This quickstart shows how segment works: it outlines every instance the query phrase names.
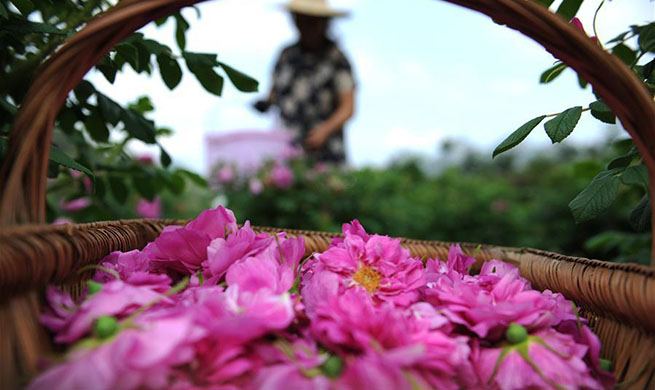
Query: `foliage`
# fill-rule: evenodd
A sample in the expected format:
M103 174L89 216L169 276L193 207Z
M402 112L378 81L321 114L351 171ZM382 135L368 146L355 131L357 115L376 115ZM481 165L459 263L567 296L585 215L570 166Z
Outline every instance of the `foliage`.
M636 148L627 141L624 150L595 176L589 183L569 204L576 222L581 223L597 217L608 210L617 199L621 185L637 187L643 196L633 202L634 208L630 216L631 225L639 231L648 230L651 207L648 195L648 179L646 169ZM655 58L644 64L640 64L641 59L655 52L655 21L640 25L632 25L629 30L608 41L605 48L595 36L590 38L598 42L599 46L617 57L633 70L637 76L651 92L655 94ZM493 152L494 157L514 147L524 140L537 125L548 117L553 117L543 125L553 143L559 143L568 137L575 128L584 110L602 123L616 124L616 116L602 100L598 99L584 108L578 106L567 109L559 113L540 116L527 122L505 139ZM584 28L575 16L583 0L564 0L556 11L585 33ZM568 67L559 61L541 74L540 82L545 84L553 81ZM548 7L554 2L551 0L535 0ZM587 82L579 77L580 88L587 88ZM605 0L601 0L595 14L600 12ZM630 47L631 42L637 43L635 48ZM592 29L596 31L595 24Z
M637 188L624 186L617 190L618 205L596 219L574 225L567 205L570 199L583 189L608 158L608 153L590 149L574 152L566 150L554 155L538 155L523 163L512 161L511 157L500 158L501 165L475 153L468 156L458 165L444 166L438 174L428 174L421 166L426 162L415 159L400 160L386 169L365 168L360 170L342 170L311 167L300 161L287 163L294 173L293 184L287 187L277 186L273 177L274 163L269 164L252 176L235 175L232 180L219 184L218 190L227 197L227 205L242 219L249 219L260 225L316 230L339 231L341 223L357 218L373 232L410 238L459 242L478 242L499 245L535 247L566 254L644 263L648 261L648 235L633 234L633 245L627 248L613 240L602 240L594 237L608 231L625 232L631 230L628 223L629 205L639 201L641 194ZM263 183L261 191L251 191L253 180ZM609 148L613 153L626 142L621 141Z
M64 202L84 198L90 207L75 212L77 220L107 219L134 215L131 201L138 197L153 200L157 194L181 195L190 182L203 186L205 181L190 171L171 168L172 159L160 144L161 138L172 133L172 129L160 128L146 116L155 108L146 95L125 106L119 104L95 88L91 82L87 80L81 82L69 96L56 119L48 175L50 179L48 211L50 221L64 214L56 198ZM60 0L55 2L46 0L0 0L0 85L0 160L3 155L14 114L20 105L39 66L69 37L79 30L91 18L112 6L112 2L105 0ZM190 24L179 12L173 16L156 21L158 25L175 22L177 47L173 49L138 32L131 35L112 49L95 68L112 84L118 74L128 67L141 74L153 75L158 70L164 84L172 90L182 81L182 62L209 93L221 96L224 77L215 71L221 68L226 76L240 91L257 91L257 81L217 59L215 54L186 52L186 33ZM139 142L156 146L160 149L159 164L143 164L127 151L131 142ZM70 169L82 172L93 180L91 185L70 185L81 180L71 177Z

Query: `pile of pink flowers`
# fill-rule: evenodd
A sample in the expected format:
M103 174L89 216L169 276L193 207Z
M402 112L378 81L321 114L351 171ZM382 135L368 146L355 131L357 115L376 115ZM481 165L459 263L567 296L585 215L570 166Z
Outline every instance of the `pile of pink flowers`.
M328 250L305 257L304 238L254 233L248 222L239 228L232 212L222 207L207 211L185 226L171 226L141 251L114 252L101 261L79 302L52 287L48 292L49 305L41 319L54 334L55 342L67 345L69 351L30 383L29 389L468 389L609 389L615 382L599 357L600 341L577 315L575 306L558 293L534 291L514 266L496 260L486 261L477 275L468 273L475 260L463 254L458 246L451 247L447 261L414 259L396 238L368 234L356 220L343 226L343 238L334 239Z

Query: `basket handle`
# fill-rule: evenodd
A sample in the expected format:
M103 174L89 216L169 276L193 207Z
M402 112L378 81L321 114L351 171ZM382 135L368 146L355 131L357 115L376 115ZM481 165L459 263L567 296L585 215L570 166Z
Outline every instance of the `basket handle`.
M54 120L70 91L81 81L85 74L105 56L116 44L149 22L205 0L123 0L107 12L95 18L65 44L43 65L28 92L12 126L8 153L0 174L0 227L31 222L45 222L46 177ZM653 232L655 236L655 130L655 107L652 96L630 69L613 56L603 51L595 42L569 25L566 21L535 2L523 0L444 0L483 13L497 22L516 30L540 43L544 48L572 68L593 86L594 90L614 112L633 139L649 171ZM653 239L651 265L655 265L655 239Z

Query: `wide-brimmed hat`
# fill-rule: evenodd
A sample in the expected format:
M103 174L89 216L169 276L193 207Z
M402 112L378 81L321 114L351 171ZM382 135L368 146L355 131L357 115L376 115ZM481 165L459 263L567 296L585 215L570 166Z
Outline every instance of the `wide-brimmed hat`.
M343 10L341 10L330 7L326 0L291 0L286 5L285 3L284 8L291 12L305 15L321 17L342 17L347 16L350 12Z

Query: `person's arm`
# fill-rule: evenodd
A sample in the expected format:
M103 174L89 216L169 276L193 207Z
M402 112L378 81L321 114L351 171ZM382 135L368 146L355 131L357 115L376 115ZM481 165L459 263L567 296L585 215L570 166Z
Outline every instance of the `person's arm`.
M339 105L334 113L326 120L315 126L310 132L305 141L305 145L309 148L314 149L319 149L323 146L327 139L342 128L346 121L352 117L354 113L354 89L339 95Z

